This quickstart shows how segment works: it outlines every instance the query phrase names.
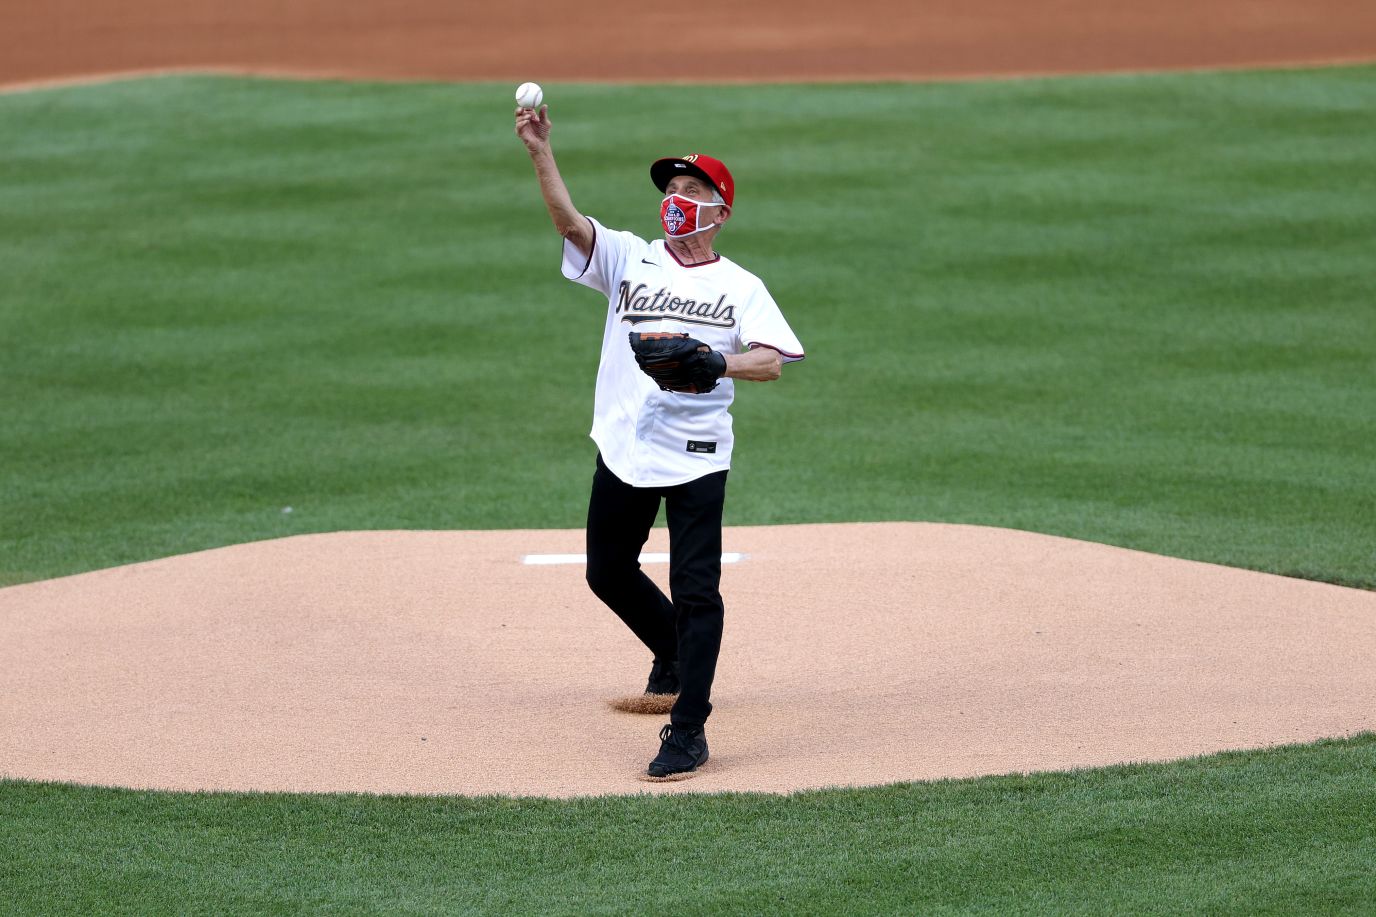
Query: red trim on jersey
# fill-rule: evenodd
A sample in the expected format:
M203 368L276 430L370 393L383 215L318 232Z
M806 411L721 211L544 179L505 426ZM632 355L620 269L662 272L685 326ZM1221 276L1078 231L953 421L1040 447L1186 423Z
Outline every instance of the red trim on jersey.
M805 354L795 354L787 352L776 346L770 344L759 342L747 342L747 348L752 349L758 347L764 347L775 351L784 356L794 360L801 360L805 359Z
M685 268L695 268L714 264L720 260L720 255L713 251L713 258L708 261L691 264L687 264L680 259L669 245L665 243L664 248L674 259L679 265Z

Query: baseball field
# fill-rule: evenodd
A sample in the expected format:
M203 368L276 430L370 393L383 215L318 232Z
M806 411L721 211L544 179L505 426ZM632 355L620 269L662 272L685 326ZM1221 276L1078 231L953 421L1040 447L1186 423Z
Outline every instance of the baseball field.
M810 353L777 384L740 388L728 527L931 521L1039 534L1308 581L1318 599L1231 622L1202 645L1185 629L1163 652L1184 659L1179 682L1148 688L1198 693L1188 662L1278 632L1268 622L1282 611L1298 636L1274 650L1277 683L1299 670L1358 709L1339 729L1186 760L792 792L643 793L638 785L563 799L508 795L243 792L169 792L36 779L13 762L43 760L43 747L0 746L0 912L941 913L1372 913L1376 892L1376 702L1369 671L1312 663L1302 642L1340 639L1357 659L1376 648L1376 324L1372 275L1376 65L1136 74L986 81L683 85L545 81L560 162L581 209L608 224L651 234L657 211L644 166L685 143L727 158L741 185L726 252L766 279ZM586 437L602 312L557 275L557 245L510 123L512 82L320 81L175 74L0 93L0 587L0 641L15 647L41 629L29 597L88 570L129 577L161 558L308 533L550 531L581 525L594 448ZM0 723L76 721L97 708L79 654L49 639L41 674L6 656ZM148 609L96 603L88 637L153 636ZM510 758L507 768L544 778L579 770L590 753L575 729L558 757ZM925 724L875 711L886 754L922 757ZM881 585L887 615L922 607L924 583L899 564ZM738 607L786 627L808 597L731 604ZM41 676L66 685L36 717L27 690ZM1109 702L1122 723L1150 717L1150 701ZM531 683L564 662L534 653L522 660ZM120 671L134 685L162 662L132 656ZM169 728L147 756L172 760L185 751ZM811 738L805 703L789 743ZM1008 609L1019 609L1020 581L1005 581ZM871 614L862 597L833 615ZM548 608L528 608L531 640Z

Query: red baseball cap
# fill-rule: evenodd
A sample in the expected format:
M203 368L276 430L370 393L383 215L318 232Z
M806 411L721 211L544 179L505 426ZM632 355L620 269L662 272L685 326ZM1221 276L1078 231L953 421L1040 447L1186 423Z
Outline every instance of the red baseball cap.
M724 163L710 156L695 153L679 158L666 158L658 160L650 166L650 175L655 185L661 192L665 191L670 180L677 175L690 174L709 182L721 195L727 205L732 205L734 197L734 180Z

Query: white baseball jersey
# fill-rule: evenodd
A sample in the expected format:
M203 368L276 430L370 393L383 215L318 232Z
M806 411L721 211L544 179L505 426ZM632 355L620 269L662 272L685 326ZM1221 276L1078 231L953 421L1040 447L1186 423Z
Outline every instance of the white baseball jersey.
M734 396L734 381L724 377L713 392L699 395L663 391L637 366L628 339L630 331L686 333L722 353L739 353L759 345L775 349L787 363L805 358L802 347L760 279L723 257L698 265L683 265L661 239L649 243L629 232L610 231L589 217L594 231L593 251L586 257L568 241L563 244L563 276L608 296L608 309L596 386L592 435L608 468L625 483L638 487L672 486L729 468L733 441L730 405Z

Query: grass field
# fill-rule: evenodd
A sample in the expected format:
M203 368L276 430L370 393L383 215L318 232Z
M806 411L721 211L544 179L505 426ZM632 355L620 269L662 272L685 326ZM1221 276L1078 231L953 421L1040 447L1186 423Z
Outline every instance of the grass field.
M961 85L734 88L550 87L557 150L580 207L611 225L653 232L658 210L646 163L685 144L720 151L743 183L723 250L766 278L812 355L779 385L748 388L738 400L739 446L728 523L914 519L1003 525L1369 587L1376 585L1376 388L1372 266L1376 71L1362 68L1288 73L1129 77ZM0 352L4 364L0 584L296 532L388 528L578 527L584 516L593 449L586 437L603 304L557 275L557 244L510 121L507 87L356 85L175 77L1 97ZM686 134L682 111L699 111L705 127Z
M0 794L0 879L7 891L0 907L17 913L438 912L561 914L785 914L1048 913L1370 914L1376 895L1376 782L1376 736L1354 740L1164 765L772 796L617 797L577 800L155 794L26 784L5 786Z
M654 157L702 148L726 159L742 184L721 250L763 276L811 353L778 384L741 389L728 524L906 519L1003 525L1376 589L1376 287L1372 280L1376 67L1308 71L1093 78L975 84L802 87L547 87L561 163L580 207L610 225L653 233L659 201L644 171ZM0 96L0 585L255 539L337 529L578 527L594 453L586 434L602 315L597 297L558 278L557 245L510 122L509 87L284 83L250 79L168 78ZM0 782L0 911L247 910L643 912L647 903L685 912L1370 912L1376 856L1373 739L1138 769L804 795L552 802L154 795Z

